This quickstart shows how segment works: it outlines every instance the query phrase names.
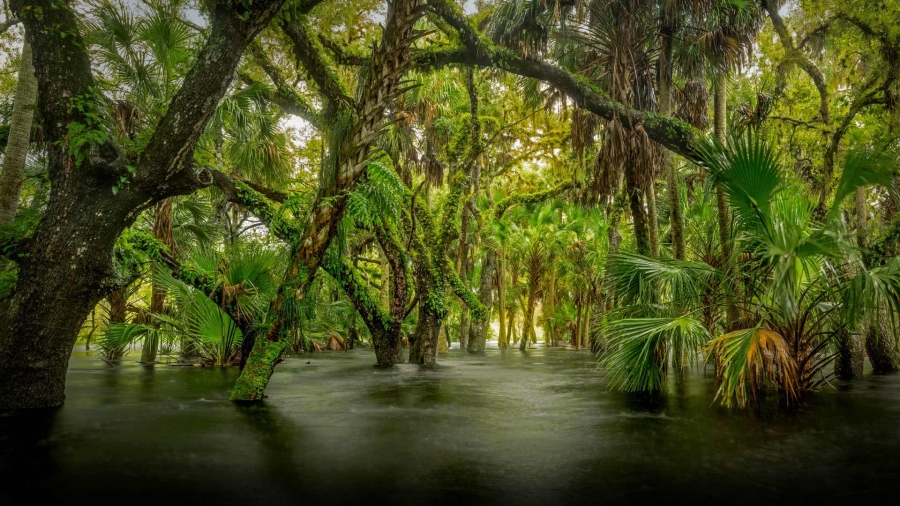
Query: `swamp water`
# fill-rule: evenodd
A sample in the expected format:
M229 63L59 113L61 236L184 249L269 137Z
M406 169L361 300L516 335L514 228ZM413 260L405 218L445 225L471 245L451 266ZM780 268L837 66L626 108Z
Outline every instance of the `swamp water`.
M876 500L900 501L900 376L871 377L817 392L801 408L730 411L712 404L714 384L698 373L656 399L609 391L590 354L568 350L536 349L523 352L493 348L483 357L468 357L456 350L441 357L439 367L428 371L407 363L389 370L375 369L372 350L300 355L279 365L267 391L270 397L262 407L235 406L227 400L238 369L126 365L113 368L94 357L74 356L69 367L66 405L52 412L0 414L0 505L55 499L89 499L93 504L201 504L205 501L248 504L395 503L495 503L520 504L686 502L701 504L787 503L846 504Z

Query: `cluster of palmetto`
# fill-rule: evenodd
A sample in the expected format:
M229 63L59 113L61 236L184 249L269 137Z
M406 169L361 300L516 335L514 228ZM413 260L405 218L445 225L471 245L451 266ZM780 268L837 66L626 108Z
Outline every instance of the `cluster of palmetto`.
M814 219L815 203L799 180L784 168L775 150L755 132L730 140L726 147L714 140L702 147L702 162L712 185L723 190L733 212L733 254L736 276L730 278L721 266L702 262L619 254L611 258L607 267L619 302L618 318L609 318L603 328L612 350L601 361L611 372L613 382L629 391L665 389L666 373L670 366L680 373L702 356L714 361L720 385L718 395L724 404L742 406L758 400L769 387L778 387L788 403L797 401L802 392L827 382L832 373L827 367L836 358L842 336L861 325L863 315L876 321L893 318L900 292L900 265L896 259L877 267L867 266L860 248L841 217L841 204L860 187L873 184L890 185L894 167L881 157L866 152L848 155L833 203L824 221ZM704 315L714 305L716 314L730 307L740 315L729 329L704 322Z

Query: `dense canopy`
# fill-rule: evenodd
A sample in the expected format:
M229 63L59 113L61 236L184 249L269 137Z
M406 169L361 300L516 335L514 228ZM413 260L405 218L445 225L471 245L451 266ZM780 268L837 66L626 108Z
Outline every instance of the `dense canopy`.
M113 366L128 353L148 364L182 362L241 369L230 399L259 402L278 363L297 354L371 346L378 367L407 361L428 367L447 353L483 354L487 346L590 349L612 388L663 393L684 374L711 368L717 381L716 402L742 408L770 397L794 406L810 392L863 374L866 357L877 374L900 368L900 224L898 186L900 132L900 3L894 0L478 0L461 3L456 0L11 0L3 3L0 70L0 409L58 406L64 399L67 363L74 345L85 346Z

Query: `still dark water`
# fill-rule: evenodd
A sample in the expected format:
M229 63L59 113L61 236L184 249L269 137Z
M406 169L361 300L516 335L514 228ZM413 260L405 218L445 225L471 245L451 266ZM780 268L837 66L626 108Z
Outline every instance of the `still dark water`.
M391 503L498 503L516 504L685 502L854 504L859 501L900 502L900 376L871 377L813 395L801 409L734 412L711 406L712 383L699 374L656 399L609 392L590 354L564 350L493 350L484 357L467 357L454 350L432 371L404 364L391 370L375 370L371 350L308 355L281 363L271 381L265 406L243 408L227 401L237 370L133 365L111 368L95 358L75 357L70 364L66 405L52 413L0 415L0 504L20 504L16 499L86 498L94 504L200 504L204 501L252 504Z

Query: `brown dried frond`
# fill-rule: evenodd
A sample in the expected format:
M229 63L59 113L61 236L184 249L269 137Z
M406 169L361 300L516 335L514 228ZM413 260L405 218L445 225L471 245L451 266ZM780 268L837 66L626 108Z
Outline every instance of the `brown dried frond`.
M686 82L683 88L675 88L673 95L678 105L675 117L687 122L699 130L705 130L709 125L709 91L706 85L703 81L695 80Z

